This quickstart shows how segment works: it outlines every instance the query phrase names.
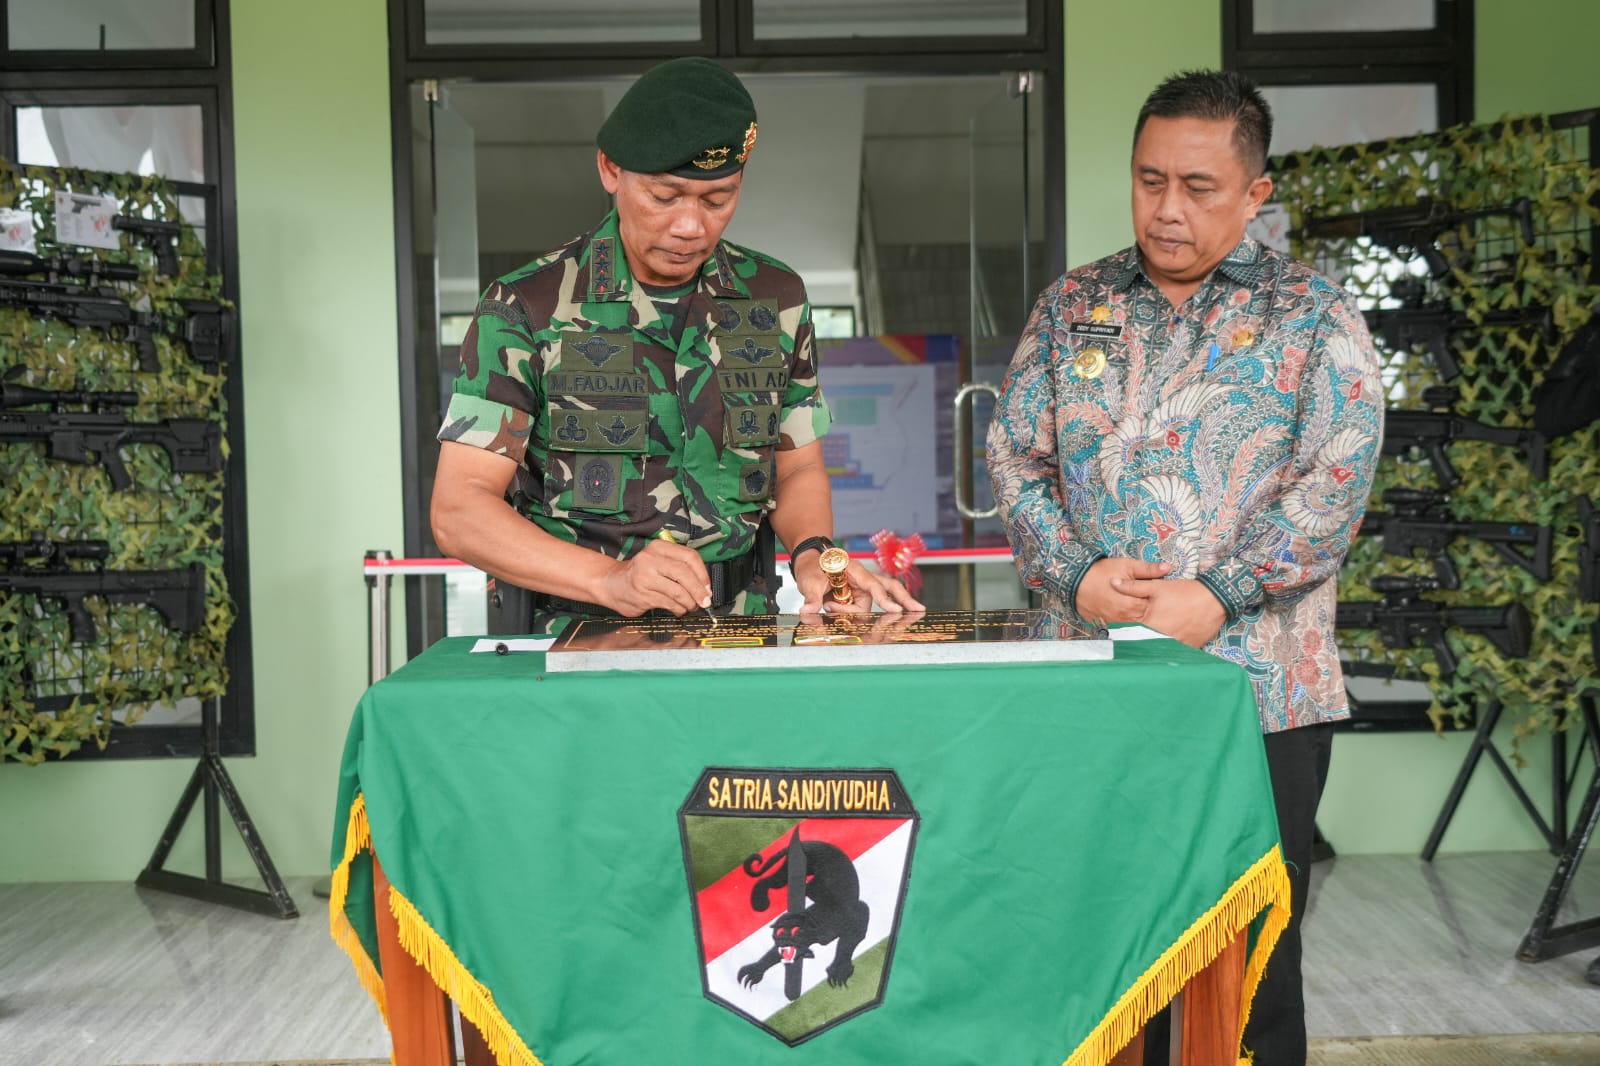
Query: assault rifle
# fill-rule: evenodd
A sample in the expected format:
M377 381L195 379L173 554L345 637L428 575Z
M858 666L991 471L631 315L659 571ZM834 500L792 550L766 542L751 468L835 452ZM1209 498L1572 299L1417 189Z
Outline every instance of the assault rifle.
M199 629L205 616L205 573L199 561L182 570L119 571L102 569L110 550L105 540L52 541L37 533L29 541L0 543L0 594L37 596L42 602L59 604L67 614L73 643L93 642L98 636L98 628L84 604L85 597L98 597L110 604L146 604L160 613L170 629L189 633ZM93 569L75 570L70 565L73 560L86 560L97 565ZM37 566L22 565L29 559L39 559Z
M1548 526L1498 522L1457 520L1450 510L1448 494L1428 489L1390 488L1381 496L1389 511L1367 511L1360 532L1377 535L1386 554L1411 558L1419 548L1433 560L1439 589L1458 589L1459 575L1447 551L1448 544L1459 536L1487 542L1499 555L1543 582L1551 579L1552 528ZM1531 553L1519 551L1512 545L1531 545Z
M1300 232L1302 236L1314 238L1344 238L1367 237L1377 244L1407 258L1419 254L1426 262L1431 276L1437 279L1448 275L1452 266L1437 242L1445 231L1457 228L1475 219L1489 217L1511 217L1518 222L1522 243L1530 246L1534 240L1530 200L1524 198L1507 205L1498 205L1476 210L1456 210L1449 204L1420 196L1413 204L1335 215L1306 218Z
M128 232L149 247L156 257L161 274L168 277L174 277L178 274L177 241L181 234L181 223L174 221L152 220L133 216L117 215L112 218L113 229Z
M1460 369L1451 350L1451 335L1458 332L1488 328L1528 326L1537 327L1548 343L1557 338L1553 309L1546 305L1506 310L1490 310L1475 319L1451 307L1447 301L1428 302L1423 299L1425 284L1421 279L1400 279L1391 285L1391 295L1402 301L1399 309L1381 309L1362 312L1369 329L1393 351L1405 352L1417 345L1423 345L1430 354L1442 380L1449 381L1460 375Z
M24 309L37 316L54 318L80 328L88 327L98 329L112 339L126 341L135 345L139 354L139 368L147 373L160 370L152 332L162 324L159 316L136 310L110 290L48 282L0 280L0 308Z
M1461 480L1446 453L1446 446L1457 439L1480 440L1517 447L1535 477L1543 480L1547 474L1546 442L1542 434L1532 429L1492 426L1456 414L1453 409L1460 391L1452 386L1434 386L1423 390L1422 401L1429 410L1391 409L1386 410L1382 451L1384 455L1405 456L1417 449L1425 452L1443 489L1449 491L1457 487Z
M138 267L131 264L111 263L91 257L62 256L46 259L27 252L0 251L0 274L23 277L43 274L47 282L58 283L65 277L85 279L92 288L104 281L138 281L142 273Z
M1339 602L1336 611L1336 628L1377 630L1383 643L1393 647L1409 647L1424 642L1431 645L1443 676L1454 674L1460 665L1445 638L1445 630L1455 628L1483 635L1508 656L1526 657L1531 645L1531 618L1524 604L1515 601L1501 606L1451 606L1422 597L1422 592L1439 588L1437 580L1384 574L1373 579L1370 587L1384 595L1382 601Z
M1579 592L1581 600L1588 602L1600 601L1600 508L1595 507L1587 496L1577 497L1578 511L1584 535L1579 557L1580 565ZM1596 623L1596 640L1600 643L1600 623Z
M157 444L167 452L174 473L213 473L223 468L218 424L198 418L174 418L153 422L130 422L114 410L134 406L139 400L133 392L52 391L13 385L0 380L0 444L30 441L44 442L50 459L85 464L96 461L105 469L114 489L121 492L133 484L119 453L124 445L140 443ZM15 408L48 406L48 411L20 411ZM89 408L85 411L65 411L68 405Z

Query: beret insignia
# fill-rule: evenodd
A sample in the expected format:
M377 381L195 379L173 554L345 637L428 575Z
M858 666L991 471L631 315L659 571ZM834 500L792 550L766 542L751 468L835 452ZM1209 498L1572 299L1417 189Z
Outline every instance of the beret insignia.
M757 125L756 121L751 121L745 133L741 150L735 158L736 162L744 164L747 160L756 143L757 135Z
M712 170L724 166L731 151L731 147L725 146L711 148L707 148L698 156L692 160L694 166L702 170Z

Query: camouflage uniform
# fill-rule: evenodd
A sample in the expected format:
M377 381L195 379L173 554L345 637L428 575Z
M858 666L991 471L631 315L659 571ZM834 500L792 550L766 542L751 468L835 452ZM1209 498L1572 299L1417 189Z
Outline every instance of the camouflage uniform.
M711 564L752 553L760 520L773 503L776 452L806 445L825 435L831 418L818 386L809 304L800 277L777 260L722 240L687 294L681 334L629 274L614 210L596 229L488 286L462 346L460 371L438 440L468 444L514 458L519 464L512 503L525 516L556 537L615 558L630 558L665 529ZM775 590L766 583L769 560L757 560L755 579L719 610L726 613L768 613Z

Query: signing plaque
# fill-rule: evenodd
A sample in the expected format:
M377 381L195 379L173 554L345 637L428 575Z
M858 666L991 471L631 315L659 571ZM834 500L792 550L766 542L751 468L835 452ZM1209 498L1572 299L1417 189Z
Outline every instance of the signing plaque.
M1013 663L1111 660L1112 643L1103 632L1088 631L1056 615L1032 609L892 614L762 615L708 618L704 615L576 621L547 652L546 669L550 672L613 670L665 670L934 665L948 663Z

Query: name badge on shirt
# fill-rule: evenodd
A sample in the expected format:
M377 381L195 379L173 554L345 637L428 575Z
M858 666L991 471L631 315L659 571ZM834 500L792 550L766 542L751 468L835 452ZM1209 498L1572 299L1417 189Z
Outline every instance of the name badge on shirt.
M1120 338L1123 331L1123 326L1114 324L1090 322L1073 321L1066 323L1066 329L1069 335L1085 336L1105 338Z

